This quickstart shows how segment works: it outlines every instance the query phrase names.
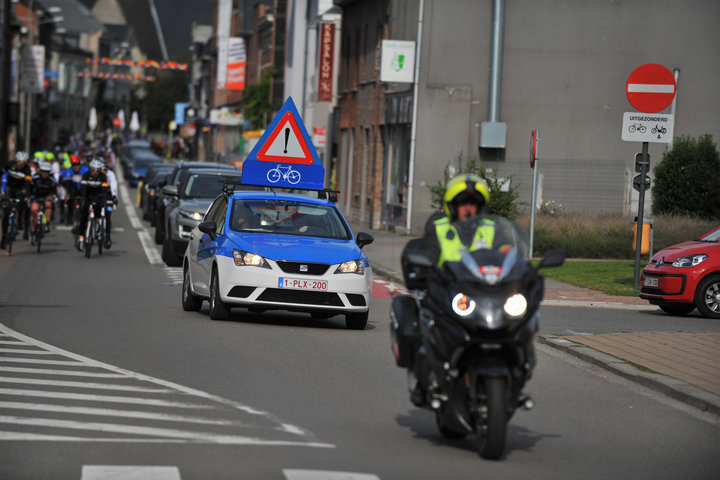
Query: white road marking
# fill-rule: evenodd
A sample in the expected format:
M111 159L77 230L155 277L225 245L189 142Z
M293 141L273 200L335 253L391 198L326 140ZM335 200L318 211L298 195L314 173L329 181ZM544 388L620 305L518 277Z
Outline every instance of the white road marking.
M10 349L6 349L0 348L0 353L15 353L22 354L45 355L55 355L55 353L47 351L39 350L30 350Z
M37 364L53 365L74 366L83 366L83 364L79 362L75 361L51 360L45 359L39 359L17 358L0 357L0 362L7 363L14 363Z
M172 393L174 390L166 389L140 387L138 386L108 384L98 383L94 383L67 381L59 381L44 379L38 379L14 377L0 377L0 383L30 384L35 385L41 385L69 387L91 389L118 390L125 391L134 391L148 393Z
M152 265L163 265L164 263L160 254L155 247L154 241L146 230L142 230L137 232L142 246L145 253L148 259L148 262Z
M160 406L177 408L200 409L211 409L212 407L208 405L170 401L147 398L119 396L102 395L82 394L52 391L28 390L0 388L0 394L12 396L20 396L64 399L99 402L124 403L151 406Z
M370 474L347 472L313 470L291 469L283 469L283 473L287 480L380 480L379 476L372 474Z
M181 480L178 468L174 466L132 466L100 465L84 465L82 469L81 480L145 480L149 479L158 480Z
M87 377L106 378L123 378L124 375L116 373L106 373L90 372L67 370L40 369L36 368L10 367L0 366L0 372L24 373L33 374L54 375Z

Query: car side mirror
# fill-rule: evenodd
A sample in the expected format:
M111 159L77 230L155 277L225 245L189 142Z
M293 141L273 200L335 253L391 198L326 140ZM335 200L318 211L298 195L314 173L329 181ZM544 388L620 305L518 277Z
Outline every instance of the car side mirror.
M359 232L356 236L356 242L360 249L362 249L365 245L369 245L370 244L374 241L374 237L370 234L366 232Z
M164 195L173 196L177 196L178 194L178 187L174 185L165 185L162 190Z
M208 234L213 241L217 236L217 227L215 221L205 221L198 224L198 229L202 232Z
M539 269L549 267L557 267L562 266L564 262L567 254L566 250L562 249L557 249L546 252L537 268Z

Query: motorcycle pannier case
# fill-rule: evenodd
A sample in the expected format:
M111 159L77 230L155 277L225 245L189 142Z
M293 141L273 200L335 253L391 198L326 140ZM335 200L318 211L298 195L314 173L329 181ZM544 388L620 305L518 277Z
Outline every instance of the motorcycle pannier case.
M417 308L413 297L407 296L396 296L393 300L390 314L391 318L390 326L391 332L392 349L396 359L397 366L406 368L413 366L414 356L414 352L419 341L419 335L417 323L418 315Z

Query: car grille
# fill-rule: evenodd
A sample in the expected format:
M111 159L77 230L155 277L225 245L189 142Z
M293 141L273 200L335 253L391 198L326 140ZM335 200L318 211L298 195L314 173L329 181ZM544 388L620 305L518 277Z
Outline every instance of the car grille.
M347 294L348 301L349 301L351 305L356 306L366 306L366 304L364 296L359 294Z
M285 273L314 275L322 275L329 269L329 264L319 263L298 262L286 261L277 261L278 265ZM305 266L307 270L303 271L300 266Z
M249 286L234 286L227 295L231 297L242 298L246 298L254 292L256 288Z
M289 303L310 305L333 306L343 306L342 300L336 293L307 291L271 288L266 288L264 292L256 300L263 301L283 303Z

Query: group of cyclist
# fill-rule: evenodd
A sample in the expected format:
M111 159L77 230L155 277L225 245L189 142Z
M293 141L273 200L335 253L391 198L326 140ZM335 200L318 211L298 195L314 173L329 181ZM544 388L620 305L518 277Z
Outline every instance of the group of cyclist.
M105 209L104 247L108 249L112 246L111 233L111 214L113 206L117 204L118 187L116 176L108 164L114 163L114 156L109 148L100 146L72 150L72 155L57 147L55 152L38 151L32 157L26 151L17 151L12 162L6 168L2 175L0 198L2 202L2 237L0 241L0 249L5 250L8 239L8 219L11 208L17 208L18 230L23 227L23 239L35 243L39 212L43 208L47 222L43 228L48 233L55 211L60 214L60 222L73 225L72 231L76 239L76 248L82 252L84 245L84 235L91 207L98 216L101 209Z

